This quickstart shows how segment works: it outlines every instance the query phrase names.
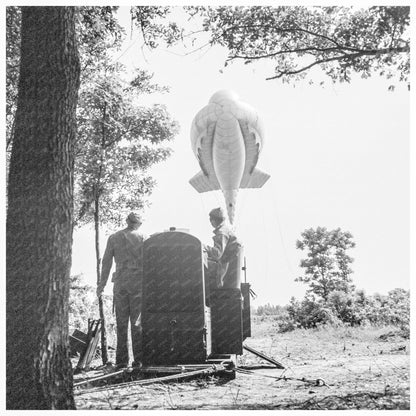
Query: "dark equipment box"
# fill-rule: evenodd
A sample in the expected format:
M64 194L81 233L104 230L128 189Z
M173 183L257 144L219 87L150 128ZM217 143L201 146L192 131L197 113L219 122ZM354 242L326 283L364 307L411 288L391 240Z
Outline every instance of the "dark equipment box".
M213 354L234 354L241 355L243 352L242 344L243 340L243 330L242 311L243 301L240 289L232 289L227 288L223 289L217 289L211 292L210 303L211 308L212 330L212 350Z
M143 306L142 311L143 346L143 364L164 365L195 363L204 363L211 353L211 324L210 309L206 305L205 296L204 272L201 242L193 236L183 232L172 231L152 236L144 242Z

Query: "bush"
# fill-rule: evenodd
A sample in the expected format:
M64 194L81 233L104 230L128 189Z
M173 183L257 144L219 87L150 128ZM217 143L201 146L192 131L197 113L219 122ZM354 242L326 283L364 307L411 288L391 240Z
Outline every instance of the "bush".
M256 314L260 316L274 315L278 322L279 332L285 332L300 328L314 328L324 325L339 325L343 324L354 326L367 324L388 326L392 325L400 328L403 336L409 336L410 306L410 292L403 289L394 289L385 296L378 294L368 297L362 289L351 293L339 290L331 292L328 296L326 302L322 299L317 299L312 295L306 295L302 302L292 298L286 307L274 306L268 304L257 308Z
M93 307L94 299L94 290L92 286L87 285L82 282L82 275L77 275L75 276L71 276L69 303L69 325L71 329L78 329L85 332L88 318L93 318L96 312Z
M82 275L71 276L69 303L69 320L70 334L75 328L83 332L87 332L88 326L88 319L99 319L99 313L98 300L96 296L95 288L84 283L83 281ZM107 332L107 337L108 345L115 345L115 341L116 337L115 332L116 328L115 323L115 317L112 312L112 300L110 296L104 295L104 306L105 324Z
M397 288L387 293L387 296L377 294L367 297L361 293L357 303L360 306L358 310L363 321L376 325L393 325L398 327L406 334L410 334L410 292L399 288Z
M292 298L288 308L289 316L293 322L295 327L308 328L316 328L318 324L338 324L339 320L332 310L332 309L327 306L324 301L318 301L312 296L306 296L300 303L293 298Z
M330 293L327 300L326 305L330 309L340 322L346 323L352 325L358 325L361 323L362 319L359 313L355 299L353 294L337 290Z

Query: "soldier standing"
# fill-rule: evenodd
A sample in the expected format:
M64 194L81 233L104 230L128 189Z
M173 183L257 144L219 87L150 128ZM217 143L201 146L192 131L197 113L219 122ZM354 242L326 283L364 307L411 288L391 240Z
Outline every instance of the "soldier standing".
M112 266L113 258L116 264L116 270L111 278L114 283L113 294L113 300L115 308L117 331L116 367L126 367L129 363L127 340L129 320L130 321L132 345L134 360L132 366L139 366L142 358L142 339L140 318L142 298L143 260L143 247L144 237L137 231L142 223L140 216L131 212L126 219L127 227L111 235L108 240L102 263L101 278L97 288L97 296L101 295L107 282Z
M225 224L226 216L224 210L221 208L216 208L210 211L209 216L211 224L214 228L213 232L214 234L213 238L214 246L204 246L204 251L206 252L208 260L208 274L210 282L210 286L218 288L230 286L232 287L237 283L233 282L224 282L224 278L226 274L230 263L235 257L242 246L241 245L231 228Z

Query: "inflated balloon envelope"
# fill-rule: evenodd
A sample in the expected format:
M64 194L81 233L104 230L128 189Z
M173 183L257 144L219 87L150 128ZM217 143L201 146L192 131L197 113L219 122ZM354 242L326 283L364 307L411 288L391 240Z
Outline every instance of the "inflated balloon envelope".
M255 167L262 149L264 137L262 124L255 109L240 100L234 92L227 90L220 90L213 95L206 106L197 113L193 120L191 128L191 138L192 148L199 162L201 169L189 182L200 193L217 190L222 190L224 196L230 223L234 222L235 211L238 189L243 188L261 188L270 176Z

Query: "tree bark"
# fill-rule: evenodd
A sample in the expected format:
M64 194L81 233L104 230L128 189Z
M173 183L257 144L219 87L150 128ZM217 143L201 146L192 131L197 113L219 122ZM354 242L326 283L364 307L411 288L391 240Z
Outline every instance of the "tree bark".
M73 188L74 144L76 129L75 115L79 82L79 60L75 36L75 9L71 7L23 7L20 76L15 129L9 176L7 223L7 283L6 332L7 338L6 403L7 409L74 409L72 370L68 346L68 303L73 221Z

